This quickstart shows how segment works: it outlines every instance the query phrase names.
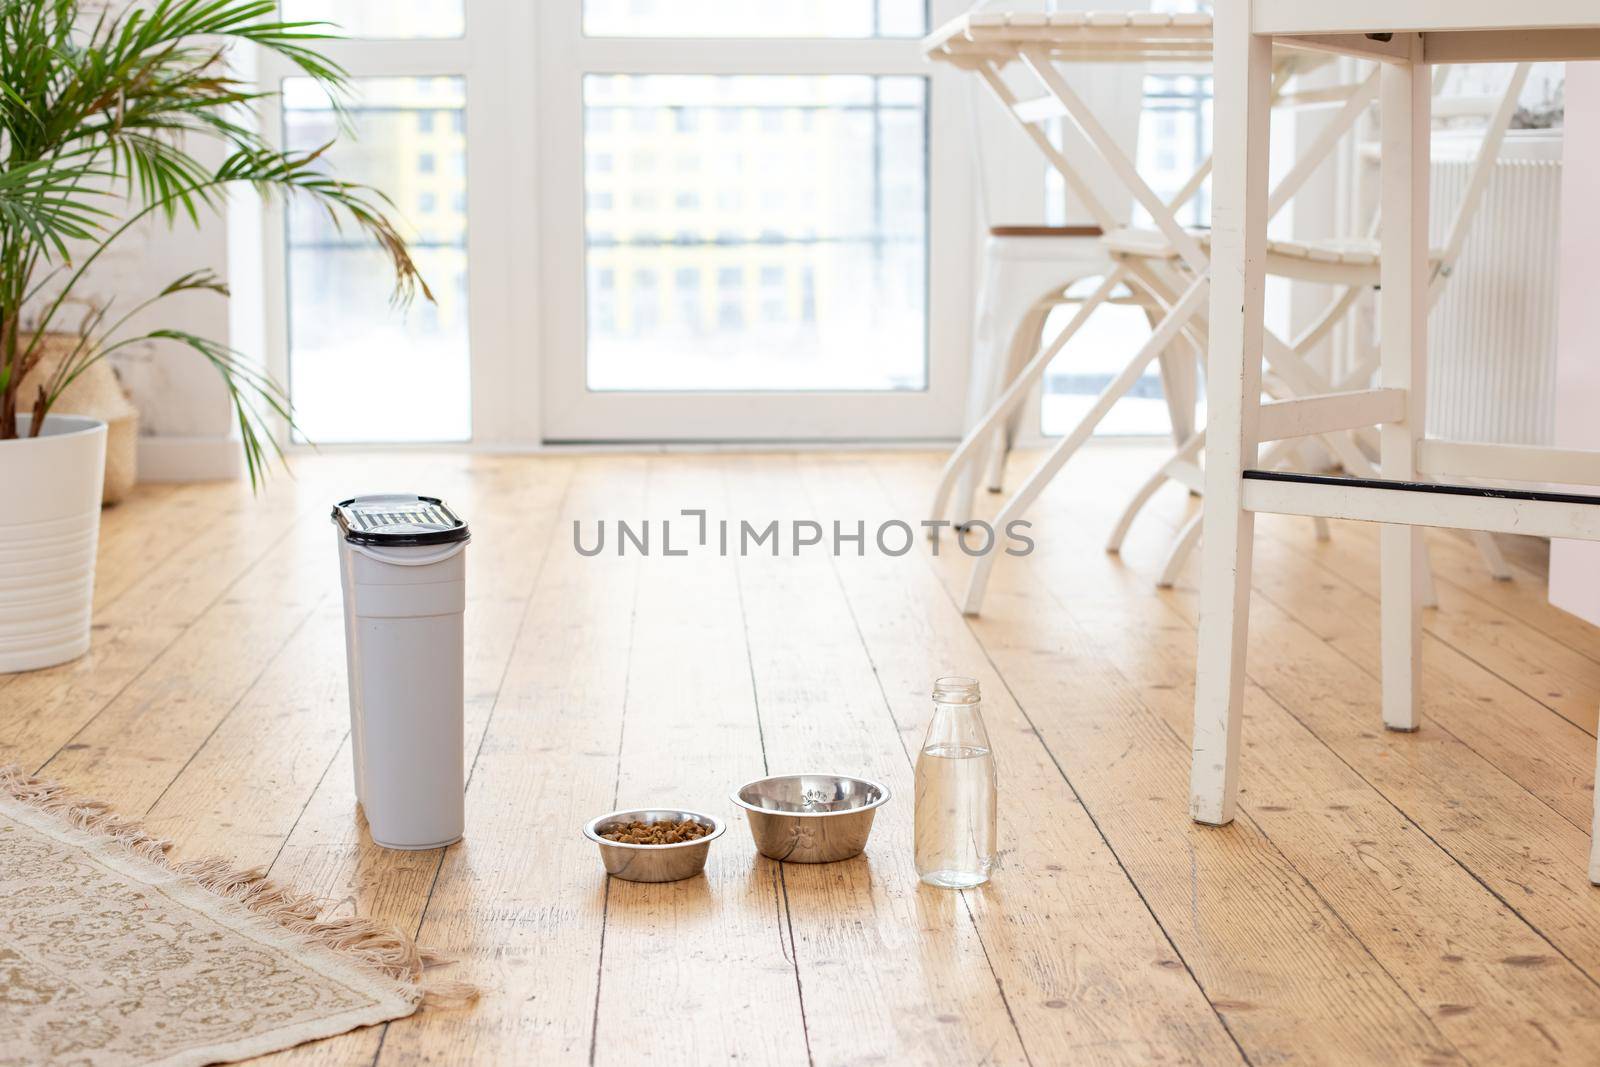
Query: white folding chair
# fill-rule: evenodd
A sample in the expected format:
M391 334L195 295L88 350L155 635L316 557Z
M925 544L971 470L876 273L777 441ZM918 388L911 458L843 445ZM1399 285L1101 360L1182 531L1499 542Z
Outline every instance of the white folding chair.
M1101 240L1104 231L1097 225L1070 224L1064 225L990 225L983 253L983 276L977 300L972 357L963 432L977 425L1034 353L1040 349L1048 318L1056 309L1081 303L1082 295L1074 295L1079 282L1104 276L1112 264ZM952 491L960 523L967 521L980 480L992 493L1001 491L1004 465L1021 429L1021 408L1016 409L993 436L980 472L976 463L964 466ZM1136 302L1132 293L1113 302Z
M1350 310L1360 293L1376 289L1380 267L1377 238L1370 236L1354 241L1268 242L1266 269L1268 275L1340 287L1326 310L1289 345L1302 360ZM1444 246L1432 252L1433 273L1429 291L1430 306L1436 302L1452 274L1482 202L1530 67L1516 67L1503 93L1486 101L1478 96L1458 99L1440 95L1440 112L1458 116L1480 107L1486 121L1466 188L1456 208ZM1106 549L1117 553L1137 514L1161 486L1171 479L1197 492L1204 478L1197 463L1205 442L1203 432L1185 443L1140 485L1112 530ZM1199 541L1203 516L1197 511L1176 534L1157 583L1164 588L1173 584ZM1345 391L1366 387L1378 368L1378 349L1363 345L1360 358L1329 387L1316 392ZM1491 535L1475 530L1472 536L1492 576L1509 580L1511 573ZM1276 442L1263 453L1260 465L1263 469L1281 468L1292 453L1298 437ZM1345 451L1335 453L1349 474L1372 477L1377 469L1364 452ZM1429 567L1424 574L1424 604L1435 603ZM1269 213L1286 203L1282 183L1269 200ZM1436 91L1445 86L1449 68L1438 67L1434 81ZM1272 390L1269 377L1267 394L1275 399L1288 399ZM1372 98L1366 95L1359 105L1364 109Z
M1196 664L1190 810L1195 821L1222 826L1233 818L1238 788L1252 582L1254 525L1256 513L1316 515L1378 524L1382 722L1387 729L1410 732L1421 725L1422 631L1419 598L1424 526L1600 541L1600 495L1569 487L1600 487L1600 452L1428 438L1426 381L1431 288L1440 281L1439 258L1429 247L1431 122L1427 67L1442 59L1478 62L1600 58L1600 8L1558 0L1468 6L1419 0L1337 6L1311 0L1218 0L1217 159L1213 348L1209 354L1205 524ZM1382 61L1380 100L1382 130L1380 367L1375 387L1275 404L1260 402L1257 339L1263 313L1265 204L1260 192L1270 151L1270 120L1265 101L1273 44L1287 38L1304 47L1328 47L1374 55ZM1369 479L1287 473L1259 468L1259 444L1316 429L1359 429L1378 427L1382 477ZM1588 874L1600 885L1600 798L1597 793Z
M1106 247L1118 264L1054 340L1013 377L1006 391L948 460L935 493L933 517L943 517L960 474L1012 414L1053 358L1093 313L1123 287L1167 313L1149 340L1105 390L1076 428L1062 439L1004 507L995 523L1002 527L1021 514L1155 358L1161 357L1176 429L1194 401L1192 364L1179 371L1172 353L1184 351L1179 341L1186 335L1203 352L1206 255L1203 235L1186 230L1177 220L1177 209L1201 188L1207 168L1203 166L1172 202L1163 202L1142 179L1130 159L1056 68L1056 61L1091 54L1101 60L1112 54L1128 60L1204 58L1210 43L1208 15L1123 16L1113 19L1076 14L1041 18L990 17L980 24L970 18L931 39L936 54L944 53L980 75L1088 205L1095 200L1078 168L1051 145L1035 127L1042 118L1059 115L1069 118L1100 158L1156 224L1154 233L1117 228L1106 236ZM1376 75L1331 93L1342 105L1340 117L1282 182L1280 207L1299 189L1376 92ZM1289 346L1279 343L1271 355L1286 394L1326 391L1327 385ZM998 65L1014 60L1024 65L1045 89L1045 96L1022 101L999 76ZM994 557L976 559L963 608L978 612ZM1306 67L1299 53L1285 53L1275 83L1275 93ZM1330 444L1353 464L1359 455L1354 445Z
M987 63L983 83L999 107L998 114L972 102L980 209L988 234L983 247L983 277L978 296L964 431L977 423L1040 344L1048 316L1055 309L1080 303L1075 284L1104 275L1112 265L1099 239L1107 228L1127 225L1132 195L1107 173L1082 173L1085 190L1080 202L1077 185L1068 182L1063 205L1066 224L1048 225L1029 219L1046 208L1038 193L1017 198L1014 161L1004 131L990 127L991 115L1008 122L1017 99L1007 85L1004 62ZM1072 73L1073 83L1105 118L1115 140L1130 148L1135 144L1142 109L1143 69L1134 63L1116 62L1083 65ZM1006 460L1020 429L1022 411L1016 410L994 433L979 461L962 467L951 488L959 525L967 521L979 481L998 493ZM983 13L1001 0L983 0L959 21L937 30L926 45L937 59L949 55L941 44L972 25L983 35L991 28L1048 24L1046 12ZM1092 151L1072 132L1043 118L1020 128L1029 140L1065 157ZM1109 0L1107 6L1128 9L1124 15L1108 11L1097 17L1104 23L1137 15L1145 20L1150 0ZM1185 430L1192 427L1192 412L1175 412L1175 425ZM1140 302L1138 294L1126 292L1112 302ZM1054 9L1054 0L1039 6Z

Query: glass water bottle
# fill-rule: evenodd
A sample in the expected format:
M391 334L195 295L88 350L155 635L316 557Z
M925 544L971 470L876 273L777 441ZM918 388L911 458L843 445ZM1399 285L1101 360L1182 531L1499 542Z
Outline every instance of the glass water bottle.
M966 888L987 882L995 863L997 848L996 815L997 787L993 755L981 715L979 686L975 678L947 677L936 680L933 692L933 716L916 763L915 780L915 865L922 881L939 887Z

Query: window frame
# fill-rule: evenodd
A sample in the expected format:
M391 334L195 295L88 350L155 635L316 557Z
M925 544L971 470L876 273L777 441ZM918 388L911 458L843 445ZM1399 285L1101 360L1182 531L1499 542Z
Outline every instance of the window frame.
M471 435L464 448L530 448L549 443L655 441L944 440L960 434L970 348L976 216L968 135L968 91L959 73L924 60L919 39L671 38L585 37L580 0L540 0L539 4L465 0L465 31L460 37L332 40L320 46L354 81L367 77L454 76L465 82L469 349L471 384ZM588 392L585 377L584 209L582 79L585 74L901 74L928 79L927 388L914 392L711 393ZM270 200L259 211L267 371L287 383L289 319L283 204ZM264 89L275 92L297 70L269 53L245 60ZM281 143L283 114L276 96L263 99L259 116L268 141ZM930 29L965 10L960 0L929 0ZM287 426L278 427L280 440L289 448Z
M531 41L535 19L531 5L499 3L495 0L465 0L465 31L457 37L340 39L320 42L318 49L343 68L354 83L364 78L445 76L462 78L465 86L467 293L467 331L470 372L471 428L467 445L538 441L537 420L529 420L517 396L536 395L536 387L519 369L514 339L536 333L538 309L512 296L537 284L533 267L518 268L513 251L520 244L535 240L533 214L522 210L513 190L535 175L535 163L528 137L506 137L505 129L516 113L508 101L532 99L535 72L518 64L510 41ZM266 370L289 387L289 307L284 203L273 198L260 206ZM300 75L297 68L275 55L258 51L250 60L256 79L269 94L259 108L263 134L274 146L283 143L283 107L277 95L284 79ZM290 448L288 427L278 426L279 440Z
M651 441L772 441L948 438L959 434L969 358L972 242L975 218L965 126L966 91L956 72L926 62L917 38L658 38L588 37L582 33L582 0L548 0L540 5L539 155L544 162L539 191L541 295L546 310L542 336L542 436L550 442ZM926 387L917 391L698 392L590 391L584 362L587 337L584 225L583 78L591 74L825 75L830 74L909 75L926 78L928 119ZM966 8L951 0L931 0L929 29Z

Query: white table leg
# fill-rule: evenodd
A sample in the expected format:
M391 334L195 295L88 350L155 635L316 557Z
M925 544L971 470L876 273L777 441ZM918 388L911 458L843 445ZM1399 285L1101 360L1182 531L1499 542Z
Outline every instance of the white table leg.
M1043 331L1050 313L1061 301L1038 302L1025 314L1012 339L1005 362L1004 374L992 396L998 398L1014 378L1041 347ZM988 492L1000 492L1003 488L1004 467L1020 427L1022 408L1018 407L993 437L985 466L984 485ZM972 518L973 508L970 492L958 521L964 524Z
M1382 476L1386 479L1416 481L1416 448L1425 426L1426 325L1429 304L1428 247L1431 81L1422 59L1421 37L1411 35L1412 61L1408 64L1384 64L1381 76L1382 152L1382 226L1380 385L1408 390L1405 422L1385 424L1380 431ZM1421 647L1421 605L1426 568L1421 527L1386 524L1380 534L1381 579L1382 715L1385 726L1397 730L1416 730L1420 715Z
M1475 544L1491 577L1497 581L1512 581L1514 576L1504 556L1492 534L1484 531L1473 531L1472 536Z
M1115 403L1130 391L1153 359L1175 341L1186 325L1204 305L1208 289L1206 278L1197 279L1172 308L1162 323L1140 350L1107 386L1074 428L1060 440L1005 505L993 521L992 528L1004 534L1013 520L1020 518L1059 470L1087 440ZM963 604L964 614L975 615L980 613L990 573L1000 553L989 550L975 557Z
M1253 515L1242 508L1242 470L1256 463L1263 333L1271 65L1271 42L1250 34L1250 0L1216 0L1214 21L1215 153L1208 368L1208 399L1201 588L1190 814L1199 822L1222 825L1234 818L1251 582Z
M1107 543L1106 550L1114 554L1119 552L1135 518L1156 492L1170 480L1174 479L1175 467L1181 466L1198 468L1198 459L1204 447L1204 431L1195 433L1186 441L1143 482L1125 508L1114 527Z
M1174 445L1180 447L1194 434L1196 395L1195 387L1198 358L1187 339L1181 338L1158 358L1164 398L1168 411ZM1151 328L1156 328L1160 319L1159 313L1147 311Z
M936 519L944 517L959 478L980 455L980 451L1000 429L1013 410L1024 401L1035 381L1044 374L1050 362L1102 304L1106 302L1123 279L1124 271L1119 267L1113 267L1096 291L1085 300L1068 324L1016 374L978 422L970 429L943 466L928 517ZM956 517L961 523L971 518L970 510ZM937 527L930 529L930 537L938 539ZM970 499L960 498L963 505L970 507Z
M1600 886L1600 787L1595 790L1594 811L1591 832L1592 839L1589 866L1589 878L1592 884ZM1597 739L1596 782L1600 784L1600 739Z
M1156 584L1158 588L1172 588L1176 583L1177 578L1199 539L1202 529L1203 511L1191 517L1179 530L1174 538Z

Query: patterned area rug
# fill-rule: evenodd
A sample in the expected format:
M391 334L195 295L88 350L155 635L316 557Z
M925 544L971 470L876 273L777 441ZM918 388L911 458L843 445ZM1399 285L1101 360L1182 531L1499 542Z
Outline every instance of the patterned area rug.
M168 844L113 814L105 804L70 797L60 786L0 767L0 1065L197 1065L247 1058L413 1013L422 1001L423 955L406 936L359 918L318 921L312 900L272 884L258 871L239 871L220 861L169 863ZM443 987L428 993L456 999L469 991Z

